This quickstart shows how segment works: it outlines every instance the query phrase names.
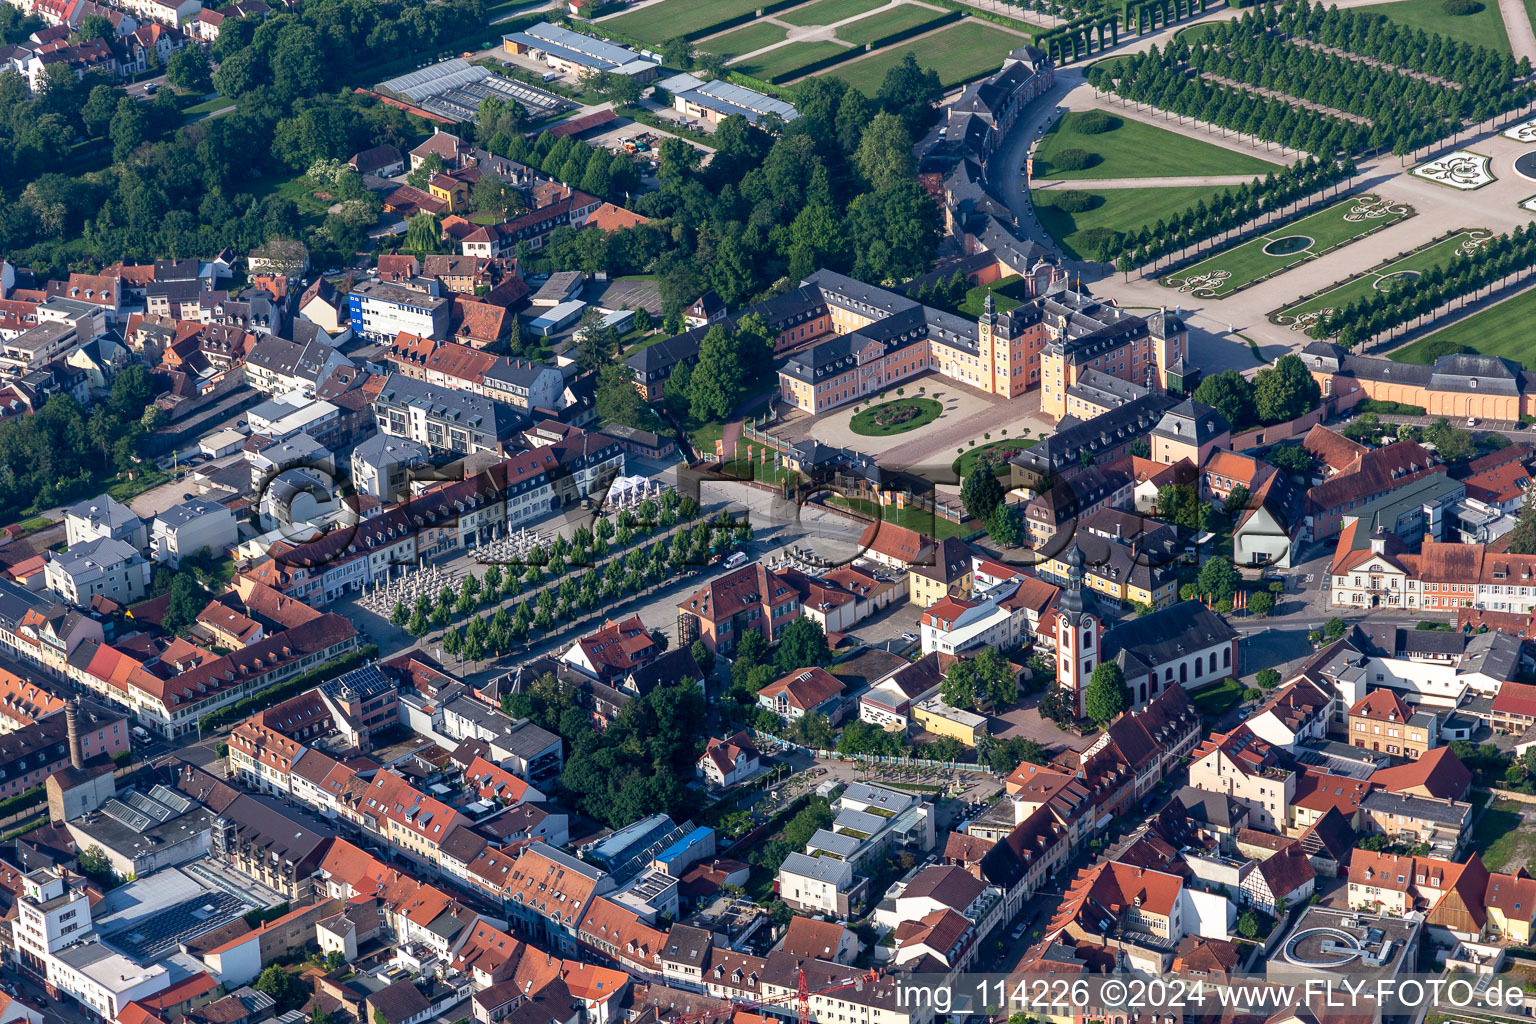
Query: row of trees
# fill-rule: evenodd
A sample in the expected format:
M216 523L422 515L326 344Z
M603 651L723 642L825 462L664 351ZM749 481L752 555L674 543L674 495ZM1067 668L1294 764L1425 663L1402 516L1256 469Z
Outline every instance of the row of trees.
M1183 57L1188 48L1174 42L1163 52L1155 45L1146 52L1118 59L1108 68L1101 64L1089 69L1089 80L1098 88L1179 116L1190 117L1236 132L1325 157L1368 149L1371 135L1368 126L1302 108L1283 99L1266 97L1247 89L1218 83L1190 74Z
M1085 248L1101 262L1114 262L1119 269L1127 271L1214 238L1223 238L1264 213L1283 211L1317 193L1350 182L1357 172L1352 160L1337 161L1300 160L1254 181L1221 190L1208 201L1202 199L1176 216L1131 233L1104 228L1083 232L1079 248Z
M1254 426L1282 423L1305 414L1317 405L1321 397L1321 389L1297 355L1287 354L1270 366L1262 368L1252 381L1236 371L1224 371L1204 378L1194 392L1195 401L1211 406L1224 417L1236 433Z
M445 633L443 643L448 653L473 661L483 659L489 653L503 654L514 644L526 642L535 630L548 633L555 625L653 586L690 564L703 563L712 551L750 536L749 526L734 526L729 518L712 522L699 521L692 529L675 532L670 542L660 541L649 547L635 546L625 557L616 557L578 574L576 569L606 555L610 540L621 545L632 542L637 532L629 523L603 530L606 520L599 520L599 530L591 538L590 554L578 550L530 558L521 566L490 566L483 577L466 576L458 588L444 586L436 598L422 593L411 608L398 601L390 615L390 623L419 639L435 628L446 628L456 616L470 616L482 605L497 605L494 614L476 618ZM509 607L504 602L535 589L538 593ZM682 513L663 513L663 520Z
M1265 32L1256 25L1234 21L1219 24L1192 46L1172 42L1163 55L1167 65L1184 64L1198 72L1295 97L1369 120L1369 126L1360 125L1355 148L1405 147L1404 152L1451 134L1468 117L1475 123L1524 101L1525 91L1517 87L1512 78L1480 77L1456 90L1429 78L1405 74L1390 66L1370 63Z
M483 139L483 145L496 155L535 167L550 177L593 195L619 202L638 190L642 178L635 159L624 153L612 154L568 136L556 138L547 129L530 142L519 132L508 135L498 132ZM477 131L477 136L486 136L484 126ZM482 105L496 101L493 97L487 99Z
M1536 226L1524 223L1511 232L1495 236L1471 252L1457 255L1445 263L1438 263L1413 278L1398 278L1387 290L1376 289L1337 308L1313 325L1310 333L1319 339L1337 335L1340 344L1350 348L1412 321L1421 321L1450 301L1508 283L1511 278L1529 271L1536 263Z
M1244 14L1244 20L1252 20L1256 28L1309 39L1317 43L1480 89L1506 89L1514 78L1531 74L1528 59L1516 62L1509 53L1460 41L1395 22L1378 13L1314 4L1306 0L1287 0L1282 4L1263 4Z

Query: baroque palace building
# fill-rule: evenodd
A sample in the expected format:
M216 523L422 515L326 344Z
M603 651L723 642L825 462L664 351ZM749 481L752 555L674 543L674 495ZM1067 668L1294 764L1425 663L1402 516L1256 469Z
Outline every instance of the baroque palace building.
M1178 317L1162 312L1144 318L1060 283L1009 311L998 312L989 294L983 314L974 321L917 302L896 292L822 269L806 279L805 285L818 290L827 308L827 336L790 355L779 371L780 397L785 403L815 415L862 399L922 373L933 372L986 393L1014 398L1037 386L1042 389L1042 410L1059 420L1068 414L1069 393L1090 379L1110 378L1155 390L1181 386L1188 331Z
M1427 415L1484 420L1518 421L1522 415L1536 415L1536 385L1516 362L1498 357L1474 354L1453 354L1440 357L1430 366L1356 355L1332 343L1315 342L1302 349L1302 360L1319 384L1325 402L1332 401L1335 411L1342 411L1366 398L1423 407Z

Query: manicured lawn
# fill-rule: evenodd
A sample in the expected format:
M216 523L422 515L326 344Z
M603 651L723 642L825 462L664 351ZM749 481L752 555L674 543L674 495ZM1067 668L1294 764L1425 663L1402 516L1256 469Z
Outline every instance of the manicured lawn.
M1229 678L1215 684L1190 692L1190 699L1203 714L1215 717L1222 715L1242 699L1243 688L1237 680Z
M1188 282L1204 278L1210 283L1194 285L1199 297L1220 298L1264 275L1272 275L1311 259L1318 253L1360 237L1372 230L1395 222L1409 214L1409 208L1382 204L1373 196L1361 196L1349 199L1294 221L1275 226L1266 234L1211 257L1164 279L1164 284L1185 290ZM1309 239L1305 248L1293 249L1283 242L1288 239Z
M1336 287L1305 301L1272 313L1270 318L1275 322L1284 325L1292 324L1300 317L1327 309L1339 308L1369 293L1375 287L1387 288L1382 279L1399 274L1422 273L1437 265L1446 266L1455 258L1458 251L1472 236L1471 232L1461 232L1428 247L1379 265L1347 280Z
M850 422L850 429L855 433L866 436L887 436L911 431L926 425L939 417L943 411L943 405L936 400L925 398L903 398L867 408L853 416ZM897 421L889 419L900 416L908 417Z
M1389 354L1389 358L1401 362L1428 364L1453 345L1483 354L1504 357L1518 361L1529 369L1536 368L1536 336L1531 327L1536 311L1536 287L1457 322Z
M879 50L864 58L828 69L820 74L839 77L868 96L876 95L888 70L901 62L908 51L914 55L920 66L935 70L944 86L948 87L997 70L1008 53L1030 41L1023 36L975 19L968 19L947 27L931 35Z
M771 81L780 76L788 76L806 65L838 53L851 52L849 48L833 41L819 41L787 44L768 51L742 64L731 65L731 70L739 70L749 75Z
M1181 135L1147 123L1116 114L1110 114L1118 126L1100 134L1085 134L1077 129L1087 111L1065 114L1047 133L1034 153L1033 176L1040 179L1125 178L1159 177L1192 174L1252 174L1259 176L1277 169L1276 164ZM1055 154L1071 149L1097 154L1098 162L1078 170L1055 169L1052 165Z
M1023 279L1017 276L1011 276L989 285L979 285L969 290L959 308L958 312L973 317L978 317L983 314L986 295L992 294L994 301L994 307L997 312L1006 312L1023 304L1029 297L1029 287Z
M814 3L774 15L775 19L797 26L811 26L830 25L845 19L852 18L885 5L886 0L820 0Z
M1497 800L1491 804L1479 819L1475 827L1472 845L1480 854L1482 861L1489 871L1498 872L1505 868L1528 867L1536 853L1536 829L1524 824L1521 814L1524 805L1508 800Z
M1095 228L1106 228L1123 232L1137 232L1144 226L1151 227L1159 220L1180 214L1201 199L1208 200L1223 189L1207 186L1105 190L1096 194L1099 198L1099 204L1084 212L1070 213L1054 207L1055 196L1063 194L1060 190L1034 190L1031 195L1036 212L1045 228L1074 258L1084 259L1092 257L1090 253L1081 253L1074 247L1084 231Z
M1483 9L1471 15L1453 16L1446 13L1441 0L1396 0L1390 3L1357 8L1359 12L1385 15L1391 22L1443 35L1461 41L1492 48L1505 53L1510 53L1510 46L1496 0L1483 0Z
M915 27L936 20L944 15L944 11L913 4L908 4L840 26L836 31L838 38L861 46L897 32Z
M900 508L889 506L881 509L867 499L827 498L827 504L847 508L871 517L878 516L881 520L939 540L955 537L963 537L973 532L973 529L915 507Z
M698 43L699 48L729 59L781 42L787 37L787 30L767 22L759 21L738 28L721 35Z
M951 467L958 478L962 479L975 469L985 456L994 454L1002 460L994 466L994 474L1005 476L1008 472L1008 459L1012 453L1030 448L1039 442L1037 438L1027 439L1006 439L983 444L968 450L954 460Z
M233 101L221 96L216 96L210 99L182 108L183 115L190 119L233 105Z
M664 2L596 23L595 27L600 31L606 27L657 45L680 33L701 34L710 27L761 7L760 0L666 0Z

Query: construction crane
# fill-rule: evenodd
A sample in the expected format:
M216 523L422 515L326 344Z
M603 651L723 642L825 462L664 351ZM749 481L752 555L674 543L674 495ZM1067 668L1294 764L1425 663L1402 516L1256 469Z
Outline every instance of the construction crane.
M748 1011L795 1002L797 1011L797 1024L810 1024L809 1013L809 1000L812 995L826 995L851 988L861 991L866 983L872 984L878 981L880 976L873 968L858 973L853 977L843 982L814 992L810 991L803 966L797 964L797 985L795 993L764 1000L746 1000L732 1001L726 1006L687 1014L677 1017L672 1024L705 1024L740 1010Z

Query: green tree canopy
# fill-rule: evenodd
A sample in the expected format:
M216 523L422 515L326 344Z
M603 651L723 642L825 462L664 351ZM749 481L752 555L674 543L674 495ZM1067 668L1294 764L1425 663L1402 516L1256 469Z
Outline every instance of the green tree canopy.
M967 475L962 484L960 498L967 515L984 523L989 521L997 507L1004 501L1004 491L1001 483L993 473L984 467L980 467Z
M781 632L775 656L775 665L780 674L786 674L797 669L827 665L831 660L831 654L823 627L814 620L801 616L795 620Z
M1094 667L1084 698L1084 709L1088 717L1100 725L1105 724L1130 707L1130 694L1125 682L1124 675L1118 664L1112 661L1103 661Z

